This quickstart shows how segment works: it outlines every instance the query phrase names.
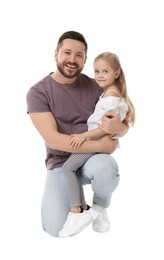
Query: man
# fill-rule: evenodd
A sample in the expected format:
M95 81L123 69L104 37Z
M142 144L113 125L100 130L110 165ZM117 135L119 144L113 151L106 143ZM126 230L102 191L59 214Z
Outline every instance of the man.
M47 174L47 178L42 203L42 224L44 229L53 236L57 236L66 220L69 210L69 202L67 186L63 174L62 165L68 158L71 153L96 153L79 169L77 174L83 184L92 184L93 193L93 204L92 208L97 212L98 217L94 220L87 210L83 212L89 224L93 219L93 229L98 232L105 232L109 230L110 226L106 210L110 203L111 195L117 186L119 181L119 177L117 164L110 154L116 149L116 142L110 139L110 135L98 140L87 140L78 148L72 148L71 143L71 134L81 133L87 130L87 119L93 113L95 105L99 98L101 90L94 80L81 73L84 67L87 57L87 43L83 35L74 31L67 31L59 38L55 54L56 67L54 72L47 76L30 88L27 94L27 100L28 112L33 123L45 142L47 154L46 160ZM103 117L101 127L106 133L113 134L122 135L126 132L128 128L125 124L121 123L117 115L109 113ZM86 224L75 221L72 221L72 235L76 234L82 230Z

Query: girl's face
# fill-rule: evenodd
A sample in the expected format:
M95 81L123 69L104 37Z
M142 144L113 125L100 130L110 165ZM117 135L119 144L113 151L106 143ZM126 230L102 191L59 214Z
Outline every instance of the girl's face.
M110 65L109 62L107 62L101 59L95 61L93 66L94 68L94 77L96 81L99 85L99 86L105 90L114 84L115 80L118 76L118 71L114 71Z

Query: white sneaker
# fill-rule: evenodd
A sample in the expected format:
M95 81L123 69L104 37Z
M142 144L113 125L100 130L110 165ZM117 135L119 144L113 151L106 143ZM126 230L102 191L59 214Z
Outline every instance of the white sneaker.
M61 238L72 236L80 232L89 225L93 221L91 216L89 215L91 214L87 214L86 211L81 212L83 213L75 213L69 212L69 213L66 220L65 224L64 224L62 229L59 232L59 237L63 237Z
M109 231L110 227L110 223L107 215L106 208L104 208L96 204L93 204L92 208L98 213L98 217L93 221L93 225L92 227L94 231L99 232L105 232Z
M90 208L86 210L86 213L89 214L92 219L93 222L98 216L100 214L95 210L90 207Z

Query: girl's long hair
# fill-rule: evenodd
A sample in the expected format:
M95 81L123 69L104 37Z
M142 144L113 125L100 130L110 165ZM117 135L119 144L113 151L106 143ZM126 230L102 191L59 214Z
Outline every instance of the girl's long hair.
M120 63L118 56L116 54L109 52L105 52L100 54L95 58L94 62L100 59L102 59L109 63L113 70L115 71L119 71L119 76L116 78L114 83L118 89L121 95L125 100L128 106L128 111L125 120L130 126L134 125L135 121L135 109L133 104L131 100L128 95L127 90L125 75Z

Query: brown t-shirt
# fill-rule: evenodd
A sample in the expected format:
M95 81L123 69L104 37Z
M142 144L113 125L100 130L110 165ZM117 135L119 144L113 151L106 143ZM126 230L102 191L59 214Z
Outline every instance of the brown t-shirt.
M51 112L54 116L57 123L58 131L61 133L70 134L83 132L87 130L87 120L89 116L93 113L95 106L102 92L100 88L94 80L83 74L80 74L77 79L73 84L69 85L64 85L57 82L49 75L47 76L30 88L27 94L27 112ZM46 145L47 156L45 161L48 169L59 167L66 161L70 154L66 152L51 149Z

